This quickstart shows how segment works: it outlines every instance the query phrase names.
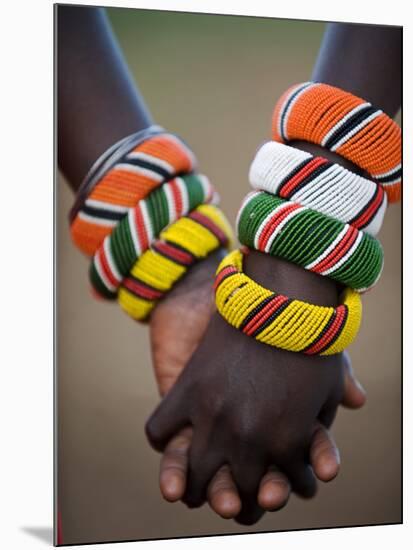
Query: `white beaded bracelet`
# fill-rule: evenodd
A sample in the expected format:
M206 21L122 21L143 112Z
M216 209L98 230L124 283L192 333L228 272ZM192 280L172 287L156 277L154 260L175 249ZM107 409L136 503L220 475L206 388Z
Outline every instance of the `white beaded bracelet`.
M349 224L374 236L380 231L387 205L387 197L381 185L360 176L320 156L315 157L309 153L277 142L272 141L264 144L258 151L251 165L249 175L250 184L254 189L266 191L315 210Z

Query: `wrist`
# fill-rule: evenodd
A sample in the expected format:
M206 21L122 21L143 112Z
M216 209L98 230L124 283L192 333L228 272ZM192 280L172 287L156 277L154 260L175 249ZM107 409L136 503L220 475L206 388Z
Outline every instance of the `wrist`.
M363 170L349 160L338 154L332 151L317 144L306 141L298 140L293 140L288 143L288 145L307 152L315 156L321 156L325 158L329 161L337 164L342 166L346 169L354 173L364 177L370 180L370 176Z
M227 255L228 251L222 247L209 254L207 257L193 265L182 279L177 282L155 309L154 312L160 307L162 307L162 303L166 302L171 299L176 299L186 294L199 291L200 288L205 288L212 301L213 301L213 294L212 290L214 277L218 266L223 258Z
M275 292L286 295L290 298L297 299L322 306L334 306L338 305L339 286L335 281L304 269L292 263L277 257L273 257L267 254L252 250L245 256L244 263L245 273L255 281L265 287Z

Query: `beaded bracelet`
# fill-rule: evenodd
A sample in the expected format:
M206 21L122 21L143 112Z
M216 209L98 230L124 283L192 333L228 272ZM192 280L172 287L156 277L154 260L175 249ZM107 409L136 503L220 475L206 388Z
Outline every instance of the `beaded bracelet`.
M381 227L387 205L387 197L381 185L377 184L319 156L315 157L309 153L277 142L272 141L264 144L258 151L251 165L249 175L251 186L256 189L263 190L300 204L349 224L372 235L376 235Z
M108 299L115 299L120 285L136 261L165 227L201 204L211 202L217 202L217 194L207 178L202 175L189 174L180 178L176 178L162 185L145 198L139 201L135 207L129 209L127 215L122 218L111 234L106 236L103 242L94 255L90 269L90 280L96 293Z
M240 242L249 247L283 258L318 274L328 276L357 291L362 292L373 286L380 276L383 264L383 250L378 240L347 224L308 208L262 191L253 191L245 197L237 217L237 229Z
M223 213L216 207L212 205L201 205L186 216L180 219L161 232L159 239L140 257L124 280L118 294L118 302L124 311L136 320L142 321L147 320L149 315L158 302L186 273L192 265L211 254L215 250L222 246L228 248L232 243L232 230Z
M164 131L150 129L136 134L135 139L120 142L114 150L103 158L103 168L98 171L99 180L88 175L79 192L79 197L71 213L71 236L76 245L89 256L93 255L100 244L132 207L162 183L180 174L192 172L195 167L195 159L193 154L183 141L176 136ZM96 173L99 167L94 167L92 171ZM120 158L116 151L122 152Z
M69 213L69 221L72 223L88 197L93 190L96 184L104 177L105 173L111 169L124 155L151 137L166 132L163 128L157 125L152 125L146 128L125 137L113 144L99 156L87 173L76 193L75 201Z
M266 344L291 351L304 353L310 355L331 355L343 351L354 339L359 329L361 320L362 306L359 294L348 288L344 291L342 303L336 307L317 306L273 292L263 287L244 274L242 270L243 256L241 251L237 250L228 254L218 268L214 286L215 290L217 309L227 322L244 333Z
M401 176L401 130L395 122L380 110L355 95L332 86L320 83L307 82L290 87L281 97L275 106L272 125L273 140L281 142L292 140L304 140L318 144L341 155L368 172L371 177L382 184L388 196L389 202L397 202L400 198Z

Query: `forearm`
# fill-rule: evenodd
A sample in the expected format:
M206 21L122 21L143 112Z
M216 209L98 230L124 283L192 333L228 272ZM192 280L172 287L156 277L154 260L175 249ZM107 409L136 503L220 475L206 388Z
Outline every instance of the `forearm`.
M321 82L342 88L362 98L385 111L390 117L394 117L400 107L401 99L401 73L402 29L398 27L333 23L328 25L322 42L317 60L315 64L312 76L313 81Z
M377 107L383 109L389 117L394 117L400 107L401 101L401 72L402 30L397 27L372 26L340 23L332 23L327 26L312 75L312 81L324 83L341 88L358 96L370 102ZM359 168L339 155L331 152L317 145L306 142L295 141L290 144L315 154L322 154L327 158L357 173L362 172Z
M312 75L312 80L339 87L361 97L382 109L390 116L394 116L400 107L401 93L401 28L381 27L338 23L328 25ZM263 285L293 297L325 305L333 305L337 302L338 288L336 283L329 278L317 275L278 258L254 251L246 258L245 271ZM362 170L341 156L312 143L301 141L291 141L289 145L326 158L358 174L365 175Z
M341 88L358 96L378 107L391 117L395 116L401 105L401 75L402 29L397 27L372 26L340 23L330 23L326 29L312 75L312 81L324 83ZM361 174L362 170L341 156L319 146L305 142L294 141L289 144L314 154L320 154L354 172Z
M137 87L132 78L103 9L67 5L57 7L58 96L57 105L58 137L58 164L73 189L77 190L87 172L97 158L114 143L127 135L149 126L152 122L151 116Z

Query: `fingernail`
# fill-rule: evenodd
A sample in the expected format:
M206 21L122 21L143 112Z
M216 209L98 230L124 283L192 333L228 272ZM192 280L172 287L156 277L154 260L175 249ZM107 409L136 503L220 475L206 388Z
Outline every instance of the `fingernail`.
M359 390L365 395L366 395L366 391L365 389L358 380L355 380L356 385Z

